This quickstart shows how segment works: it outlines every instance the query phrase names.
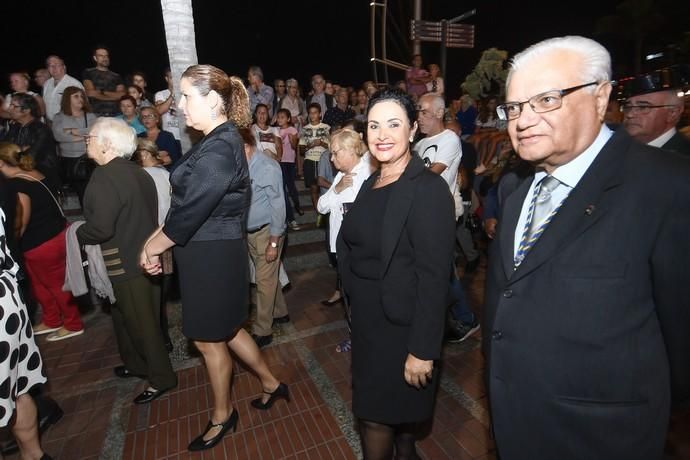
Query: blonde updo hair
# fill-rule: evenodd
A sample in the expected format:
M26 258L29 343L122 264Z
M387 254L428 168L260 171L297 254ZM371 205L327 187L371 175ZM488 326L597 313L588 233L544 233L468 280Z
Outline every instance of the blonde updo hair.
M211 65L192 65L182 74L182 78L188 78L193 86L197 89L202 96L208 95L211 90L216 91L220 96L223 102L223 106L220 113L224 115L239 128L250 127L252 120L250 110L250 104L248 94L246 89L240 78L233 76L228 76L223 70Z
M353 151L357 157L362 157L366 151L366 146L362 139L362 135L353 129L347 128L343 128L333 132L330 137L330 142L331 146L337 145L343 148Z
M34 168L34 162L31 156L22 152L21 148L16 144L5 142L0 142L0 160L1 160L11 166L19 168L24 171L32 171Z
M146 152L150 154L152 158L156 160L159 164L163 164L159 156L159 150L157 146L153 141L147 139L139 138L138 141L137 148L131 158L132 161L136 162L139 166L143 166L143 153Z

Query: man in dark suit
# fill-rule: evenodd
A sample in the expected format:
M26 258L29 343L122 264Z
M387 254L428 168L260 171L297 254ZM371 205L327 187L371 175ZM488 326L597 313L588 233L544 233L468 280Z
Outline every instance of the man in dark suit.
M640 142L690 156L690 140L676 131L676 127L683 113L684 105L682 94L682 88L690 76L683 76L683 69L671 67L640 75L636 77L621 80L619 92L626 99L621 108L624 114L623 126L631 137Z
M610 92L610 55L600 44L584 37L564 37L544 41L515 56L507 81L507 102L497 107L501 118L508 121L508 129L515 151L538 169L504 200L495 240L491 246L486 292L484 345L492 420L498 452L502 459L661 459L672 395L676 403L690 401L690 274L686 267L690 264L690 165L684 159L635 142L623 129L614 134L603 123ZM666 186L649 188L662 177Z

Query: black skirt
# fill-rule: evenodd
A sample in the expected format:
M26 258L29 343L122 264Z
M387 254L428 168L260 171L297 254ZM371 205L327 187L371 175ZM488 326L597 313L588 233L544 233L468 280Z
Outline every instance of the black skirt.
M222 341L231 338L235 332L246 320L248 316L249 275L246 239L233 240L192 241L183 247L175 247L174 251L179 275L182 305L183 333L188 338L201 341Z

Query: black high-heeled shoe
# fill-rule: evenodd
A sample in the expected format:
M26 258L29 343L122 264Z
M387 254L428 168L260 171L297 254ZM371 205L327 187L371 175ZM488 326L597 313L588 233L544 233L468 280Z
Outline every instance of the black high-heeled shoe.
M279 383L278 387L272 392L262 392L269 395L269 399L264 403L261 398L256 399L251 401L251 405L255 408L261 410L269 410L278 398L283 398L289 402L290 398L288 387L285 383Z
M213 447L221 441L227 431L231 430L235 431L239 416L237 410L233 408L233 411L226 421L218 424L213 424L211 420L208 423L206 428L203 433L193 440L191 442L188 446L188 451L199 451L209 449ZM221 428L217 435L207 440L204 440L204 436L212 429L219 427Z

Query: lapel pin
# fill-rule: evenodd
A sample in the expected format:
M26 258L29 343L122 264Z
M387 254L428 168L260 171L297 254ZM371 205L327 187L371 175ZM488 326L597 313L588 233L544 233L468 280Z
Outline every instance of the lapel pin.
M592 215L595 209L595 205L589 205L585 210L585 215L590 216Z

